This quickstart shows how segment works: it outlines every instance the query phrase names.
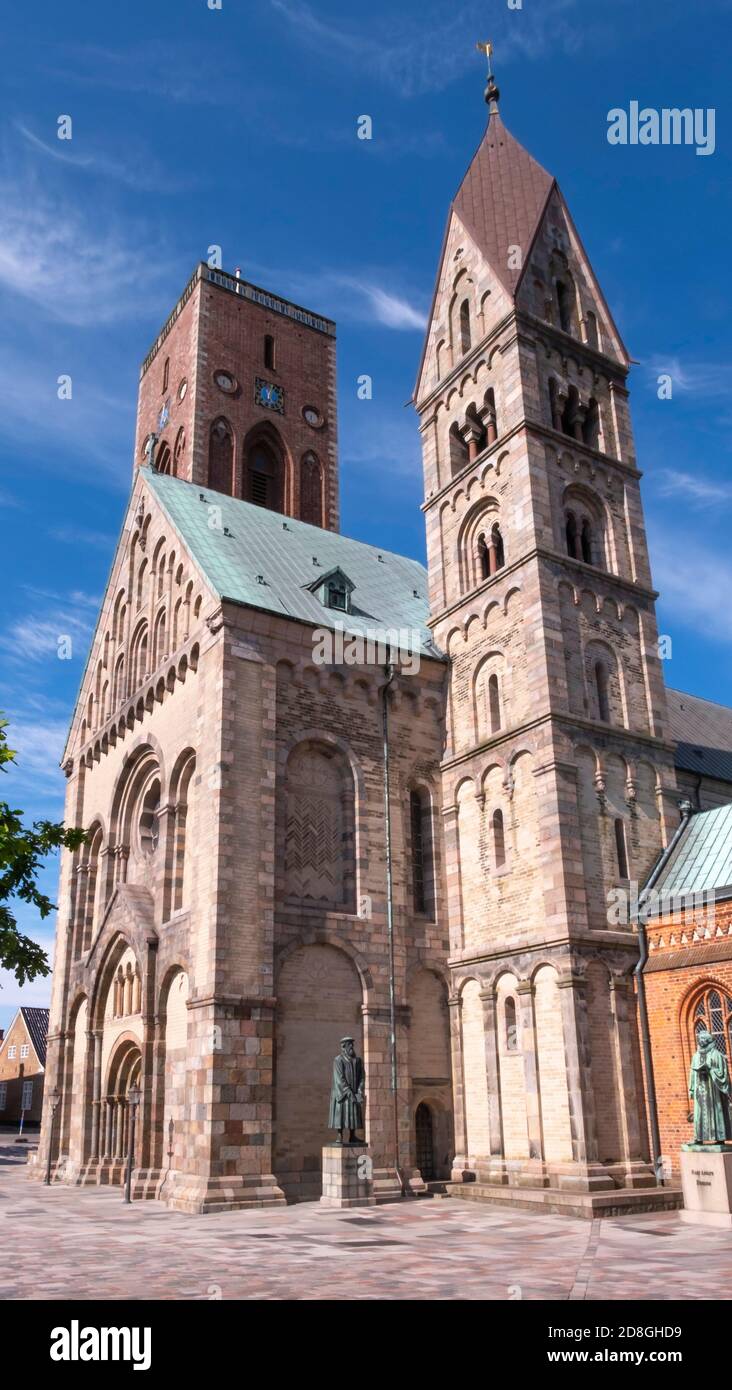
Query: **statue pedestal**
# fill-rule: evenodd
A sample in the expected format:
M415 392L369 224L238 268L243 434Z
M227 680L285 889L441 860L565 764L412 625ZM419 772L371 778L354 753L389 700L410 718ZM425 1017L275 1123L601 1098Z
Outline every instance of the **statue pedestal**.
M681 1172L684 1202L684 1208L679 1215L684 1222L722 1228L732 1228L732 1144L724 1148L720 1145L681 1150Z
M322 1189L321 1204L338 1208L369 1206L376 1205L373 1190L373 1165L366 1145L329 1145L322 1148Z

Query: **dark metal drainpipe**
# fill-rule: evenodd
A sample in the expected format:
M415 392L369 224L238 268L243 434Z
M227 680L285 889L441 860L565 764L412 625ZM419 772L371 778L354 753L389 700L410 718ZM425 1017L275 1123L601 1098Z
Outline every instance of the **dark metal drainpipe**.
M387 679L382 689L382 712L385 834L387 903L387 929L389 972L390 1055L391 1069L391 1085L393 1101L394 1151L395 1167L403 1198L406 1194L405 1185L400 1165L399 1134L399 1114L397 1080L396 992L393 911L393 876L391 834L389 751L388 734L388 691L395 677L394 665L390 662L386 668Z
M657 1185L663 1186L661 1163L661 1146L657 1104L644 976L644 971L649 953L643 911L645 897L653 887L661 872L668 862L686 827L692 813L691 803L686 800L680 803L682 818L670 842L659 858L639 898L636 924L639 938L639 959L634 969L637 990L640 1021L641 1041L649 1105L649 1119L651 1135L652 1159Z

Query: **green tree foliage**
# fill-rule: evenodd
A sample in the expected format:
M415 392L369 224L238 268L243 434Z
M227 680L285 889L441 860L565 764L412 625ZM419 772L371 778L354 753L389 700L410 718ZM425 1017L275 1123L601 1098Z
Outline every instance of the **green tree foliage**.
M0 801L0 966L13 972L20 985L51 972L46 953L41 946L20 932L10 904L14 899L34 904L41 918L46 918L54 909L54 903L38 888L37 877L43 859L52 851L60 848L77 849L87 838L83 830L65 828L63 824L44 820L34 822L32 827L24 826L21 811L12 809L7 802ZM7 771L6 764L16 761L16 752L7 746L6 735L8 720L0 719L0 770Z

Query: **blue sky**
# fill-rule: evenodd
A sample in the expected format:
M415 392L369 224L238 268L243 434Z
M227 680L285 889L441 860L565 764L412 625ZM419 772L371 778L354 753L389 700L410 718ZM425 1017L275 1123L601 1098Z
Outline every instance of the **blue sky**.
M224 0L218 11L202 0L130 0L122 7L37 0L3 14L5 85L0 132L0 505L4 577L0 635L0 706L9 713L20 766L3 783L2 793L32 816L61 816L64 783L56 764L130 486L138 363L198 261L213 243L222 246L224 266L338 319L343 532L423 558L419 448L411 395L447 208L484 129L483 62L475 40L492 38L504 120L517 138L558 178L633 358L632 404L662 631L673 639L668 683L731 704L732 620L730 334L729 230L731 215L729 75L731 0L711 0L693 11L681 0L523 0L523 4L371 0L368 6L344 6L341 0ZM643 106L716 108L716 150L705 158L686 146L610 146L606 114L635 100ZM47 1003L47 982L23 991L1 975L0 1027L20 1002ZM666 369L673 377L673 400L659 401L655 379ZM366 371L374 380L373 400L358 401L355 379ZM24 926L50 945L53 932L23 913ZM356 139L357 118L372 116L373 141ZM73 637L73 660L57 659L60 634ZM72 376L72 400L57 400L57 379ZM61 115L72 116L72 141L56 139ZM56 864L44 872L44 887L55 892Z

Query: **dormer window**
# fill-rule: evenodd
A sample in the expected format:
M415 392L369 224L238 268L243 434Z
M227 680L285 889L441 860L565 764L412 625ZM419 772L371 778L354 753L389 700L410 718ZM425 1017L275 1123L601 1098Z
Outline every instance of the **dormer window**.
M345 613L352 612L351 598L355 585L340 568L334 568L321 575L308 586L312 593L316 595L324 606Z
M349 597L347 587L343 581L334 579L329 582L326 587L326 598L327 606L343 611L348 611L349 607Z

